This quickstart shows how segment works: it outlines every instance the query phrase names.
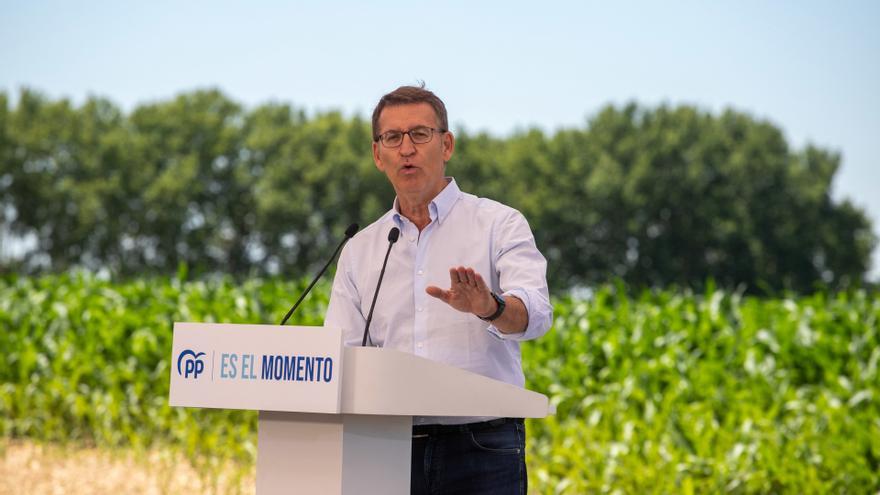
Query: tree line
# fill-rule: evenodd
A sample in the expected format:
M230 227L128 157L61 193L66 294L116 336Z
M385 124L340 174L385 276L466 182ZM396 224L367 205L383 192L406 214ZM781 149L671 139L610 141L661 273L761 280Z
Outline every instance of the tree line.
M24 273L65 270L72 267L105 268L120 276L175 272L182 264L199 273L300 276L324 260L351 221L365 226L391 207L394 192L372 163L370 121L331 111L311 115L287 103L269 103L248 109L217 90L201 90L138 106L126 113L109 100L93 96L78 106L65 99L53 100L34 90L22 89L16 99L0 94L0 247L27 246L21 253L1 259L1 271ZM549 133L533 128L502 137L456 129L457 149L447 168L465 191L502 201L524 212L547 259L554 288L591 285L617 278L635 286L700 286L710 278L720 285L760 292L784 290L807 292L819 287L844 287L863 282L876 238L866 214L848 201L833 201L830 186L841 161L839 153L811 145L792 150L778 126L731 109L717 115L688 105L647 107L633 103L604 107L579 127Z

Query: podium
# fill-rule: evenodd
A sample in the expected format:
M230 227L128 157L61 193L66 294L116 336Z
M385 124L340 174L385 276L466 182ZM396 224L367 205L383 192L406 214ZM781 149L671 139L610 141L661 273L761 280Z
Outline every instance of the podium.
M173 406L259 410L256 488L258 495L302 493L339 494L409 494L410 485L412 416L480 416L540 418L553 412L545 395L393 349L342 346L341 330L331 328L260 325L175 323L169 403Z

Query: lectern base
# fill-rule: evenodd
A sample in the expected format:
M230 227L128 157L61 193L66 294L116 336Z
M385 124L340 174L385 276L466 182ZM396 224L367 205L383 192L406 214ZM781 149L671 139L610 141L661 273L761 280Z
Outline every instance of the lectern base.
M408 494L410 490L410 479L412 416L310 414L301 413L259 411L257 470L256 486L258 495L295 494Z

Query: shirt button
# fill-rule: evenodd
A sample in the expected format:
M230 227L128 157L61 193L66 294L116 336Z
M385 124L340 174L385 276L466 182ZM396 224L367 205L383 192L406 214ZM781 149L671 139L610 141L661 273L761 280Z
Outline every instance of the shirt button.
M418 307L417 310L418 312L422 312L423 310L423 308L422 307Z
M422 343L418 343L417 346L417 348L421 349L422 347L423 349L423 345Z
M420 275L424 274L423 273L423 270L418 270L417 274Z
M414 242L415 240L415 238L414 237L410 237L409 240L410 242Z

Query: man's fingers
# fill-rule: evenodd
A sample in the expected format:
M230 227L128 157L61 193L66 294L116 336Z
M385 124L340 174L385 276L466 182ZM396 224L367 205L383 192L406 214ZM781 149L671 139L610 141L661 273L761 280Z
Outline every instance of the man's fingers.
M465 268L461 266L455 268L457 280L458 283L467 284L467 273Z
M459 283L461 282L461 278L459 274L458 269L453 267L454 268L450 268L450 278L451 286L454 287Z
M475 281L477 286L477 290L480 291L488 291L489 289L487 285L482 277L479 273L475 273Z
M491 312L488 308L484 311L484 306L496 306L489 296L489 289L482 276L472 268L457 266L449 269L451 285L448 291L435 286L426 286L426 292L433 297L441 300L459 311L470 312L477 311L481 314Z
M435 286L427 286L426 289L426 293L436 298L448 303L451 297L450 292Z
M489 290L487 285L481 275L472 268L461 266L449 268L450 278L450 291L456 291L481 292Z

